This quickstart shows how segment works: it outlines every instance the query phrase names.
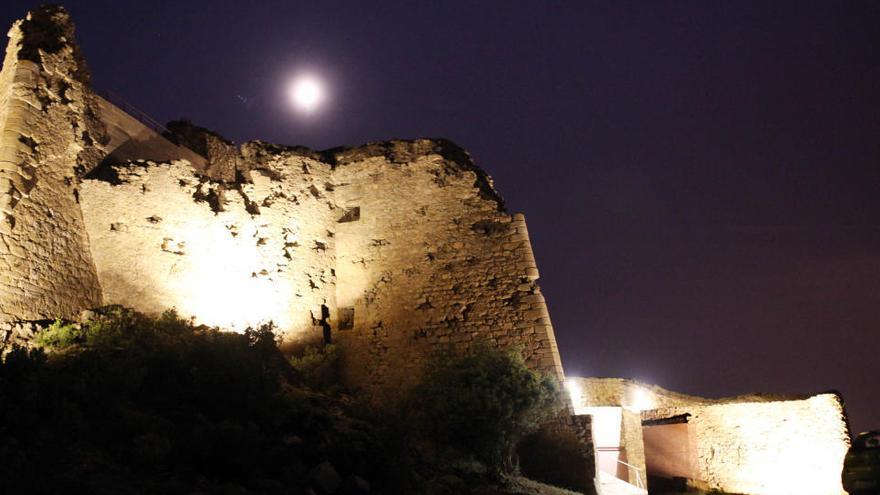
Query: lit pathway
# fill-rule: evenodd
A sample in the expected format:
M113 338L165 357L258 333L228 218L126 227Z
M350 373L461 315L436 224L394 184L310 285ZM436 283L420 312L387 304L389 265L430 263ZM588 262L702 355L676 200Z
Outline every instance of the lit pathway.
M600 495L647 495L647 491L643 489L619 479L607 473L599 472L600 489L601 491Z

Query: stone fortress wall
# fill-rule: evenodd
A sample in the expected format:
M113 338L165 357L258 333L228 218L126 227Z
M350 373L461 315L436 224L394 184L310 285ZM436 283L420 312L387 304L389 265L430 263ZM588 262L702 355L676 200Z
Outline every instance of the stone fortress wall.
M239 330L272 320L288 348L322 340L340 344L346 382L373 391L401 388L418 375L431 351L448 347L465 349L477 343L520 348L529 366L565 379L523 216L508 214L489 177L459 148L446 140L395 141L322 151L252 142L237 147L212 132L185 124L171 128L170 141L90 91L86 69L73 39L73 24L61 8L42 8L13 26L0 81L0 335L7 344L13 331L25 342L39 326L27 321L76 317L81 310L117 303L153 314L172 307L201 323ZM574 398L574 413L587 406L627 407L621 430L631 459L638 464L650 456L638 446L641 423L688 414L688 434L693 436L694 476L708 487L743 493L841 493L839 469L848 442L840 397L830 394L789 400L753 397L719 401L690 397L624 380L575 380L583 394ZM594 476L589 416L560 417L551 433L576 438L587 483Z
M473 166L464 152L448 142L419 141L382 146L378 149L353 150L337 154L334 174L336 198L343 212L358 211L359 220L338 223L336 251L338 313L351 320L337 324L343 348L351 349L356 362L367 364L373 380L382 380L390 370L405 370L404 376L409 376L426 351L443 346L461 347L480 341L503 347L520 345L530 366L562 376L562 368L544 300L536 281L538 275L523 216L505 213L488 177Z
M373 385L399 384L402 379L413 376L431 350L446 346L467 346L479 340L502 346L521 345L529 364L561 377L561 367L543 297L536 283L537 273L523 217L504 214L487 180L467 162L458 163L445 156L451 143L424 140L383 144L339 152L324 160L255 142L242 146L242 160L250 179L229 184L199 176L188 162L123 164L93 171L96 178L82 181L82 208L105 304L121 304L154 313L171 307L206 324L241 329L271 320L278 326L288 344L326 339L339 343L352 382Z
M687 460L694 484L705 489L721 490L728 493L763 494L842 495L841 474L843 460L849 445L848 428L842 402L836 393L826 393L805 397L752 395L720 399L709 399L680 394L652 385L617 378L583 378L567 377L576 413L588 407L617 406L640 412L645 431L648 471L651 472L651 454L648 442L650 425L661 425L671 418L676 418L688 438ZM669 458L682 452L653 452ZM629 445L636 443L631 439L626 440ZM671 449L672 443L661 447ZM674 443L680 447L686 442Z
M459 148L446 140L395 141L319 152L252 141L238 147L212 132L181 122L164 129L91 93L85 65L73 38L73 23L61 7L43 7L13 26L0 80L0 347L27 344L53 318L76 319L83 310L115 303L153 314L172 308L198 322L239 331L271 321L288 349L319 341L339 343L345 382L384 400L419 376L429 355L437 349L465 349L477 343L519 349L530 366L563 380L563 372L523 215L508 215L489 177ZM567 476L592 494L593 454L587 419L562 416L546 428L569 445L578 445L568 456Z
M5 321L74 317L82 310L105 304L120 304L153 314L172 307L199 322L239 330L272 320L288 347L321 340L339 342L348 382L369 388L395 387L414 376L432 350L449 346L462 349L482 340L492 345L520 347L529 365L562 378L562 369L546 306L537 283L538 274L523 215L507 215L490 179L458 146L443 140L396 141L320 152L253 142L237 147L210 131L186 125L173 128L176 145L91 92L69 18L61 8L39 9L13 27L0 84L0 115L3 131L2 177L4 214L0 260L0 318ZM28 29L40 35L27 38Z
M0 80L0 217L0 319L37 319L71 315L83 308L101 304L101 294L79 205L78 172L99 156L105 136L88 83L88 75L77 48L62 40L72 37L72 24L61 22L67 14L53 9L43 9L14 24L9 32L9 41ZM46 26L55 26L52 36L45 36Z

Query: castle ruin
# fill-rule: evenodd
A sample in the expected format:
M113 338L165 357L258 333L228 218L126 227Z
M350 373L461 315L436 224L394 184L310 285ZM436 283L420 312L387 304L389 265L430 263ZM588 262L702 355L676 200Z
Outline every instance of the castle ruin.
M373 387L398 382L418 371L421 356L437 346L467 346L476 340L521 345L528 364L562 378L562 370L523 216L507 214L490 178L457 146L445 140L396 141L320 152L250 141L237 148L210 132L190 127L178 137L203 156L172 143L91 91L68 22L63 40L28 39L45 21L35 14L12 28L2 76L3 202L0 313L6 321L74 317L83 309L116 303L154 314L170 308L201 323L238 330L272 321L286 345L323 340L340 343L351 383Z
M565 378L523 215L508 213L488 174L475 166L466 152L447 140L394 141L320 151L253 141L236 146L216 134L182 121L163 128L91 91L87 69L73 37L73 25L63 8L42 8L12 26L0 81L0 318L3 345L28 339L28 321L76 317L84 310L115 303L153 314L172 308L200 323L238 331L271 321L288 349L320 341L338 343L347 384L376 393L405 385L420 373L426 357L439 348L465 349L478 342L520 348L527 364L564 382ZM554 431L573 433L582 449L583 474L589 481L595 472L591 407L629 407L619 399L573 403L575 415L560 420ZM647 475L644 447L635 447L643 424L686 413L674 408L664 412L620 415L631 457L616 457L642 474L612 473L632 486ZM827 406L812 421L795 409L778 408L760 413L782 420L791 415L804 432L827 427L835 449L846 444L842 408ZM709 479L708 486L771 494L762 483L743 484L716 458L692 476ZM839 477L832 483L823 472L823 493L841 493ZM608 384L582 381L582 387L600 391Z

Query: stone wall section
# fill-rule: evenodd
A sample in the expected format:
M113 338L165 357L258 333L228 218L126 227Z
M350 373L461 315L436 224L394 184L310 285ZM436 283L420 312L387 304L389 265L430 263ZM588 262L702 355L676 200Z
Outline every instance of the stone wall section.
M822 394L804 399L781 401L730 403L696 406L681 406L656 410L644 415L649 418L690 414L688 424L696 439L695 463L699 478L706 488L732 493L762 494L844 495L840 475L849 443L849 438L841 401L836 394Z
M621 470L627 474L620 478L636 486L647 486L647 478L645 458L645 454L641 418L640 412L627 409L622 409L622 415L621 434L622 444L625 448L625 457L624 461L631 466L621 466Z
M0 322L0 358L4 357L15 347L21 347L26 348L34 346L34 341L38 334L47 328L50 323L46 320L44 321L14 321Z
M335 307L334 232L326 227L335 224L336 208L328 196L330 166L295 156L262 156L266 170L253 171L250 183L225 184L197 175L188 161L165 163L141 162L111 167L112 173L96 171L101 178L84 180L82 205L100 279L104 290L104 304L120 304L153 314L172 308L201 323L239 330L271 321L278 327L287 344L323 339L327 318Z
M546 424L536 432L521 440L517 448L517 453L520 471L524 476L552 485L566 488L588 495L600 493L595 463L595 449L592 436L592 417L588 415L561 415Z
M444 140L397 141L317 152L256 142L237 147L216 134L181 120L165 138L154 134L88 90L88 74L73 37L73 25L62 8L41 8L13 26L0 83L0 289L0 319L7 321L76 316L81 310L105 304L121 304L154 314L171 307L206 324L238 329L272 320L289 344L319 339L341 343L350 381L371 388L396 386L417 375L429 353L443 348L466 349L478 342L520 349L529 365L562 379L562 369L545 301L537 284L538 273L523 215L507 215L490 179L462 149ZM182 155L190 160L149 160L151 153ZM181 152L180 143L195 150L201 154ZM141 154L138 160L116 163Z
M691 483L703 489L746 494L836 495L844 493L840 477L844 457L849 446L849 434L842 400L835 392L808 396L751 395L718 399L695 397L670 391L657 386L623 379L568 377L576 412L590 406L620 406L641 411L641 420L655 420L687 415L687 426L696 448L690 455L698 477Z
M536 282L538 276L522 214L511 217L499 209L499 201L475 185L480 179L467 163L455 162L435 149L440 143L421 140L391 143L391 149L377 155L341 157L334 173L336 200L344 212L357 212L357 219L347 218L337 226L338 310L352 316L351 324L336 331L346 362L360 365L347 367L352 383L390 385L416 378L430 352L445 348L465 349L479 342L502 347L519 346L530 366L563 377L546 305Z
M101 295L79 206L78 174L84 163L94 161L105 138L95 110L95 102L87 89L87 73L73 41L73 26L65 12L57 8L46 8L31 14L11 28L0 82L0 232L0 320L27 320L71 316L83 308L100 304ZM48 24L54 26L54 30L41 31Z
M170 307L203 323L239 329L270 320L278 326L288 343L315 340L315 335L340 344L348 383L376 390L399 386L416 377L431 352L446 348L465 349L478 342L505 347L519 346L529 365L562 378L562 369L546 306L536 282L538 276L523 215L508 216L480 184L480 172L444 156L437 141L421 140L331 152L323 156L256 142L243 145L236 160L238 180L208 178L185 161L162 163L142 161L96 169L82 185L82 205L105 304L121 304L154 314Z
M478 343L520 349L529 366L564 378L523 215L507 215L489 176L473 164L465 151L446 140L395 141L319 152L254 142L237 147L217 134L181 121L162 138L89 91L88 71L73 39L73 24L61 7L40 8L12 27L0 85L0 322L75 317L81 310L116 303L154 314L172 308L202 323L240 330L271 320L289 345L318 340L341 343L349 382L374 389L399 387L418 375L429 354L440 349L464 350Z
M523 215L507 215L489 177L472 163L466 152L446 140L395 141L319 152L255 142L238 147L216 134L180 121L162 137L90 91L86 67L73 38L73 25L62 7L44 7L12 26L0 82L0 348L27 343L46 321L56 318L74 319L82 310L115 303L153 314L172 308L200 323L239 331L271 321L288 348L318 341L341 343L346 381L369 392L395 392L419 377L434 350L462 351L479 344L518 349L530 366L563 380L562 368ZM592 480L592 450L588 419L564 415L555 431L573 439L583 476Z

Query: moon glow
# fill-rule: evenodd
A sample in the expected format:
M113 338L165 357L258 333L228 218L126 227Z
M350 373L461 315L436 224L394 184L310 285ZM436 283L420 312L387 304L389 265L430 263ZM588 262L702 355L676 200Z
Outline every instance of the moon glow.
M288 98L295 109L304 114L312 114L325 102L327 95L326 89L324 83L318 77L311 75L303 75L293 79L290 83L288 89Z

